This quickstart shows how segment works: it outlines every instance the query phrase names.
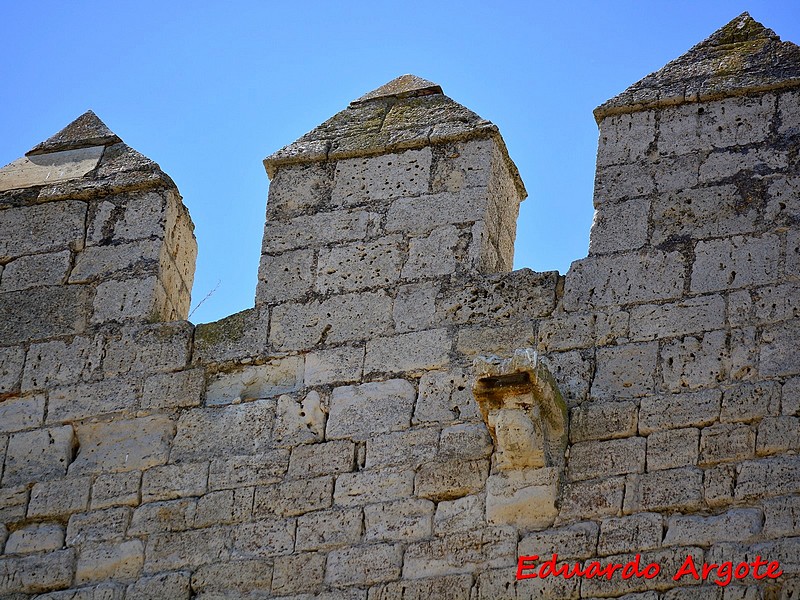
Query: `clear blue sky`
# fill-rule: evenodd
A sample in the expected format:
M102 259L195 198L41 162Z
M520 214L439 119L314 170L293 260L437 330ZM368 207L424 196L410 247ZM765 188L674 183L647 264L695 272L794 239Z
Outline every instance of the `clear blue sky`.
M5 2L0 23L1 82L0 165L13 160L90 108L130 145L159 163L178 185L195 223L199 247L193 305L220 282L219 288L192 317L193 322L210 322L253 305L268 183L261 160L347 106L349 101L401 74L411 72L439 83L448 95L499 126L531 196L522 205L516 248L516 267L567 272L570 262L586 255L592 214L592 191L597 132L591 109L682 53L745 10L784 39L800 43L800 4L797 0L506 2L166 2Z

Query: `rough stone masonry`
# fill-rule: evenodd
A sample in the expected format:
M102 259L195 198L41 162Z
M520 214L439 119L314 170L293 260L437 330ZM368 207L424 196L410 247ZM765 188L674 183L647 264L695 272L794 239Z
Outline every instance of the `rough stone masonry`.
M511 271L517 212L526 191L496 127L447 97L436 83L405 75L364 96L302 138L264 160L271 182L255 307L197 328L186 321L196 253L192 222L171 179L88 112L0 173L0 599L101 600L263 598L347 600L469 599L786 600L800 595L800 50L743 14L679 58L595 110L600 132L590 252L565 274ZM657 577L518 577L519 556L551 558L568 565L656 564ZM751 563L758 558L779 563L781 576L731 578L723 587L719 565ZM672 577L686 561L714 570L706 577Z

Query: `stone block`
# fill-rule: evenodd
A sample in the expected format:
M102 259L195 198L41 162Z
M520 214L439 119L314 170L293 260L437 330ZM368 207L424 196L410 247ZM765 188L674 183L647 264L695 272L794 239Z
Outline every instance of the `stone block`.
M229 530L217 527L182 532L158 533L151 534L148 538L145 553L144 572L150 573L199 567L199 566L228 560L231 554L230 547L231 543ZM266 536L261 539L264 544L270 543Z
M131 507L116 507L110 509L74 514L69 519L66 532L66 544L71 547L85 543L120 540L124 537L130 521L132 512Z
M694 467L679 468L629 476L626 485L624 509L625 514L647 511L673 510L680 511L693 511L699 509L703 503L703 471Z
M794 451L800 449L800 421L798 417L783 416L779 417L766 417L759 423L756 444L756 451L758 455L772 454L781 452Z
M720 420L727 423L753 421L766 416L775 416L779 415L780 397L780 386L775 382L758 382L754 383L742 383L723 392Z
M12 207L3 211L3 220L0 226L0 260L6 261L18 256L63 250L67 248L79 250L83 247L85 220L87 207L86 203L77 201L62 201L23 207Z
M700 463L705 465L725 462L736 461L754 457L756 433L747 424L718 424L702 429L700 443Z
M414 471L410 470L390 469L340 474L336 479L334 494L334 504L341 506L356 506L405 498L411 496L414 491Z
M732 503L734 498L735 475L735 469L733 465L720 464L705 470L704 475L704 494L706 502L710 507L717 507Z
M362 376L365 352L365 346L342 346L336 348L308 353L305 357L305 364L304 381L306 386L311 386L345 382L351 382L360 380Z
M0 324L0 338L5 344L9 345L55 337L82 333L86 328L91 308L92 296L90 287L81 285L53 286L37 288L33 291L25 290L0 293L0 313L5 316Z
M332 194L332 202L336 205L352 206L378 200L399 197L415 196L428 191L432 155L430 147L417 150L408 150L404 152L387 154L373 157L344 159L337 161Z
M596 308L662 300L679 299L682 295L685 269L683 256L678 252L664 252L655 250L608 256L591 257L574 262L566 277L564 297L564 308L568 311L585 310L590 307Z
M209 490L215 490L233 488L250 485L266 485L280 481L286 472L289 461L289 451L284 448L250 456L226 456L212 459L209 472Z
M22 347L7 347L5 348L0 348L0 395L6 395L20 390L20 380L22 375L25 358L25 349Z
M432 524L435 505L428 500L408 499L388 503L369 505L364 508L364 517L365 529L364 540L368 542L414 541L430 537L432 533Z
M302 356L290 356L285 358L274 359L264 364L255 366L247 366L241 369L228 372L222 372L209 377L206 395L206 404L210 406L235 403L257 399L270 398L281 394L298 390L302 386L304 363Z
M366 442L366 457L365 464L366 468L378 468L397 465L405 466L414 468L435 458L439 439L439 430L432 428L415 428L405 431L388 433L374 436Z
M428 281L420 283L399 286L393 307L393 315L395 330L401 333L421 329L429 329L435 321L436 307L436 298L439 291L439 283L434 281Z
M631 437L604 441L590 441L573 444L570 449L568 464L568 472L571 480L576 481L632 473L639 473L644 472L647 440L642 437Z
M655 246L673 243L678 240L701 239L753 233L760 227L759 223L762 218L760 202L750 196L745 195L737 185L726 184L678 191L658 196L653 202L652 217L653 229L649 242ZM733 165L740 155L736 154Z
M486 521L491 525L512 525L522 530L547 528L552 525L558 513L557 503L559 479L557 470L553 468L540 468L542 469L513 470L491 475L486 481Z
M171 461L214 458L222 454L233 455L260 454L270 446L275 413L275 402L270 400L260 400L252 402L207 409L196 409L182 413L177 425L177 432L170 457Z
M322 400L318 391L312 390L301 399L287 395L281 395L277 401L275 426L272 435L274 444L278 446L291 446L322 441L324 436L326 417Z
M285 517L300 515L309 512L328 508L333 504L333 477L325 476L318 478L288 481L267 487L260 487L256 488L253 510L254 517L274 516Z
M650 200L646 198L635 198L619 203L607 202L611 198L616 198L630 194L652 190L652 177L645 173L640 173L632 189L628 188L633 181L630 177L624 180L627 185L623 185L621 181L615 177L622 170L628 170L613 167L598 170L595 191L595 203L598 207L595 213L590 235L589 254L594 255L623 251L636 250L643 247L650 238L648 231L648 216L650 209Z
M593 377L595 360L594 353L578 351L567 351L540 356L542 363L546 366L554 378L568 407L572 407L586 400L589 395L589 387Z
M367 342L364 369L365 373L392 373L440 369L446 367L450 360L449 356L452 345L452 337L448 329L436 329L402 334L392 337L374 339Z
M93 337L76 336L69 342L58 340L31 344L26 357L22 383L22 391L51 389L57 386L72 384L97 378L100 374L104 343L103 337L98 335Z
M409 240L408 258L403 266L401 274L403 279L410 280L448 275L456 271L457 259L457 247L459 243L459 230L453 225L433 229L426 237L414 237Z
M769 133L775 109L776 101L774 94L764 94L753 97L732 97L705 104L703 113L698 112L698 135L701 145L709 144L716 148L747 145L764 141Z
M573 408L570 414L569 434L572 442L630 437L636 434L638 417L638 407L632 402L597 402L599 403L586 404Z
M695 427L662 431L656 431L647 436L647 472L696 465L698 461L700 432Z
M465 461L454 459L441 461L433 461L423 464L417 472L414 485L415 495L435 501L452 500L460 497L477 493L485 487L489 469L488 460L470 461Z
M655 141L656 127L656 119L653 111L643 111L627 114L614 115L604 118L600 124L600 136L598 145L597 160L598 165L616 164L633 162L646 157L650 144Z
M699 170L699 182L703 184L725 180L736 176L740 186L743 178L765 171L784 171L788 165L788 158L787 153L778 147L771 147L752 148L746 149L735 148L728 150L715 150L702 160Z
M170 373L158 373L148 377L145 381L140 405L143 410L151 410L194 407L199 406L202 402L205 390L205 369L200 368Z
M800 324L796 321L792 321L773 326L765 329L761 332L759 348L759 372L763 377L792 375L800 373L800 365L794 350L800 342Z
M596 354L597 365L591 391L593 397L606 399L644 396L653 392L655 388L654 374L656 370L656 366L658 351L658 344L654 342L630 344L619 346L598 348Z
M70 273L69 283L86 283L96 281L101 281L124 274L133 274L140 278L144 274L158 274L162 260L166 260L166 251L161 240L141 240L133 242L114 245L89 247L78 253L75 260L75 264Z
M458 196L458 201L454 201L454 195L446 192L409 198L399 198L394 201L389 208L386 219L386 232L400 232L412 234L423 234L435 229L462 224L470 224L484 219L488 209L488 204L485 191L478 189L461 191Z
M353 471L355 464L355 444L348 440L340 440L321 443L317 444L301 445L292 448L288 469L287 477L294 478L311 478L319 476L345 473Z
M726 319L726 310L724 298L719 295L713 295L686 299L680 302L658 305L637 306L630 310L630 338L635 341L643 341L720 329L725 327Z
M336 509L312 512L298 517L296 535L296 551L324 550L357 544L360 540L363 532L363 521L362 512L360 508L342 510Z
M77 454L69 469L70 474L81 474L114 471L140 470L166 463L170 449L170 444L175 433L175 426L171 419L164 414L127 420L104 422L92 422L75 426L80 447Z
M154 502L143 504L137 508L133 513L128 531L128 535L132 536L154 534L164 532L175 532L184 531L192 528L195 520L197 504L196 498L158 502Z
M604 519L601 525L597 548L597 553L602 556L621 553L632 549L643 550L651 550L660 547L663 535L663 516L653 513L641 513L634 515L617 518Z
M734 496L736 500L741 500L767 497L796 492L796 484L800 477L800 457L791 455L787 456L773 457L756 460L746 461L736 466L736 474Z
M334 243L366 239L374 230L379 216L364 210L340 210L331 212L323 212L295 217L287 222L271 221L266 222L262 247L262 254L282 253L288 250L310 247L319 247Z
M443 428L439 442L439 456L446 459L454 458L465 460L474 460L488 458L493 450L493 443L485 423L464 423Z
M44 418L45 395L37 395L32 396L12 397L4 400L0 402L0 433L10 433L41 426Z
M294 548L296 523L294 519L287 520L261 520L241 525L233 530L232 558L238 559L267 558L291 554Z
M437 577L461 573L470 573L494 568L511 567L516 564L517 535L511 527L492 527L480 530L450 534L442 537L410 544L405 551L403 565L403 579L419 579L429 577Z
M76 443L72 426L67 426L14 433L9 438L2 481L4 487L13 486L18 484L52 479L65 475L72 459Z
M720 542L743 542L752 539L762 530L762 512L758 509L733 509L720 515L708 517L675 515L668 519L666 533L663 540L663 546L685 545L703 546L707 547Z
M298 350L310 348L324 341L333 344L367 339L390 332L392 325L392 302L384 291L340 295L322 300L315 300L305 304L289 303L279 305L273 309L270 332L270 342L281 350Z
M644 435L660 430L709 425L718 420L720 411L721 392L717 390L706 390L702 391L642 398L639 414L639 432Z
M71 253L66 250L61 252L23 256L5 265L3 272L2 282L0 282L0 292L23 290L35 287L60 285L65 282L70 266Z
M406 380L394 379L386 381L334 388L331 397L326 433L327 439L346 438L357 440L368 439L377 434L409 428L416 394L413 386Z
M621 514L625 487L625 479L621 477L570 483L565 485L562 494L562 500L557 523L574 520L607 516L615 516Z
M271 178L267 208L268 220L279 220L310 212L315 212L329 204L331 197L331 190L333 183L333 171L330 163L322 162L313 163L286 165L279 168Z
M223 490L209 493L199 498L196 505L194 527L203 527L221 524L227 524L240 523L250 519L254 498L254 487Z
M311 291L314 284L314 275L316 259L314 250L309 248L285 252L275 255L265 254L261 256L259 268L259 278L257 287L256 300L258 304L270 304L303 298Z
M706 292L774 283L778 280L778 270L780 259L780 240L775 234L766 234L759 237L751 237L737 236L718 240L700 241L695 245L695 259L692 267L691 288L692 292Z
M539 341L537 347L539 351L544 352L569 350L577 348L588 348L594 346L595 334L594 327L596 318L594 314L584 313L566 313L553 316L540 324L538 334Z
M144 546L141 540L130 540L120 543L88 544L81 547L76 565L75 581L77 585L109 579L123 581L136 579L141 572L144 561Z
M192 355L195 362L203 365L231 360L239 360L245 357L267 354L267 341L269 322L269 309L263 306L258 306L240 312L215 322L197 325L195 329L193 351Z
M121 505L128 506L136 506L139 502L139 493L141 477L141 472L129 472L101 474L96 477L92 488L91 499L91 508L95 510Z
M545 557L554 554L558 554L560 559L586 559L594 556L597 548L599 526L594 522L584 522L566 527L528 534L521 538L518 547L518 554L527 556L536 555Z
M69 549L24 557L0 559L0 593L10 598L16 598L11 594L38 593L50 590L69 587L72 581L73 571L75 563L74 549ZM16 596L22 598L25 596Z
M727 343L728 332L720 330L706 333L699 337L688 336L682 339L676 339L666 343L661 350L662 372L665 385L670 391L677 392L683 390L714 386L725 377L728 356Z
M532 347L535 342L533 322L516 322L511 325L501 326L477 326L460 328L456 342L456 352L470 358L480 355L494 354L499 355L510 355L515 349Z
M373 241L364 241L320 250L317 266L315 289L321 294L346 292L370 288L390 286L399 279L401 266L405 257L402 240L399 235L389 235Z
M165 198L156 191L139 194L120 194L106 197L91 207L87 236L87 245L91 246L116 242L158 237L164 237L166 212Z
M324 583L326 560L326 555L319 553L300 553L289 556L275 557L272 584L272 593L280 595L306 593L312 593L320 590Z
M88 506L91 483L90 477L77 477L63 480L36 483L31 490L30 501L28 507L28 518L65 517L76 512L84 512Z
M399 597L405 600L425 600L429 598L435 598L439 600L457 600L470 597L470 593L472 589L472 576L464 574L416 580L402 580L374 586L369 589L368 600L391 600Z
M233 561L222 563L202 565L192 573L191 582L191 590L201 595L210 594L205 597L216 598L215 593L235 592L246 594L255 590L266 592L270 590L273 572L272 567L272 561L260 559L255 560Z
M467 373L460 370L454 370L445 372L430 371L422 375L419 382L419 395L416 403L414 415L414 422L450 422L461 419L468 419L477 417L478 413L477 403L472 395Z
M399 579L403 565L403 550L399 544L373 544L365 546L356 546L331 551L328 555L325 576L325 583L333 587L364 586Z
M15 487L6 487L0 488L0 522L7 523L24 519L28 503L28 495L29 490L28 486L19 486Z
M800 496L796 495L763 500L764 521L763 530L764 535L771 538L784 536L785 537L796 535L800 532Z
M189 600L191 596L190 577L187 572L174 572L161 574L149 577L141 577L134 583L129 585L125 593L126 600L150 600L154 598L169 598L173 600Z
M782 388L781 414L787 416L800 416L800 378L794 378L787 381Z
M131 373L150 372L163 372L184 369L188 363L193 332L193 326L184 320L167 323L158 323L132 327L123 329L119 337L115 336L108 339L103 364L103 371L106 376L117 376Z
M481 528L485 526L485 499L483 495L469 495L450 501L442 501L437 503L434 518L434 533L437 535Z
M206 461L201 463L184 463L163 465L148 469L142 474L141 490L142 494L142 502L150 502L184 497L199 496L205 493L207 488L209 465Z
M752 290L752 294L744 291L739 293L747 293L752 309L747 315L748 320L740 324L745 325L754 323L758 325L776 323L793 319L800 315L800 299L798 295L799 287L793 283L762 287Z
M64 542L64 530L61 525L53 523L42 523L27 526L12 532L7 539L5 547L5 554L23 554L56 550L62 549Z
M97 286L93 304L93 312L90 323L97 324L109 322L116 322L121 323L130 320L144 321L149 320L160 320L170 312L167 307L166 292L157 277L153 275L142 279L134 278L104 281Z
M119 378L114 378L91 383L84 383L55 388L51 389L49 393L46 423L51 424L85 419L89 417L97 417L122 412L132 413L138 404L139 384L134 378L125 379Z

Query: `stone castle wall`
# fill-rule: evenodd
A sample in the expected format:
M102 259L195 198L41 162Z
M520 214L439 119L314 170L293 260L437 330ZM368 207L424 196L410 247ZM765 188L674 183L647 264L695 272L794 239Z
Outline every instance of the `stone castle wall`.
M88 113L0 173L0 597L17 599L272 598L347 600L590 598L641 600L794 598L800 588L800 330L797 299L800 274L800 51L745 15L596 111L600 132L590 252L564 275L511 270L518 206L527 194L496 127L443 95L439 86L412 76L402 77L359 99L309 134L264 160L271 182L255 306L221 321L196 327L186 321L196 251L191 222L172 180ZM519 556L570 563L656 563L662 570L656 578L516 578ZM672 576L690 555L697 563L779 561L782 577L734 580L728 586Z

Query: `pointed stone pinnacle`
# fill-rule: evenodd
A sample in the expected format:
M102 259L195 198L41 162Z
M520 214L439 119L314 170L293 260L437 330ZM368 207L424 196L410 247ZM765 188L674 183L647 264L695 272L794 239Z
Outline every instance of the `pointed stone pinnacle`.
M800 47L790 42L782 42L775 32L756 21L745 11L680 57L639 81L595 110L596 121L613 114L628 113L656 107L708 100L800 86Z
M443 93L442 89L439 85L435 83L412 74L406 74L392 80L376 89L351 102L351 106L379 98L386 98L390 97L399 98L415 97Z
M26 156L36 155L95 146L107 146L123 141L107 127L90 109L57 133L39 144L26 153Z

